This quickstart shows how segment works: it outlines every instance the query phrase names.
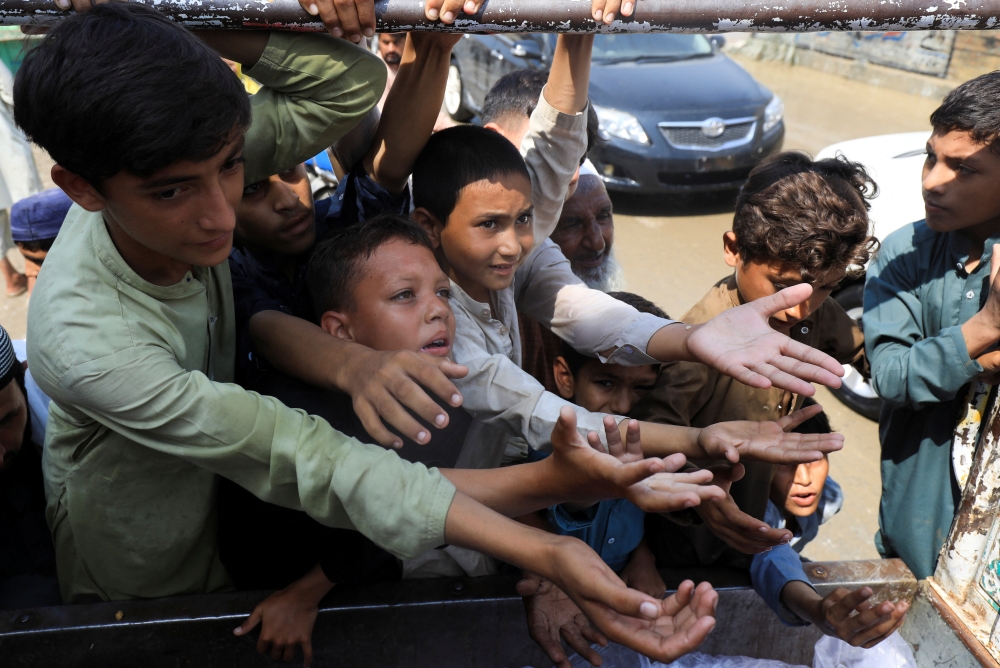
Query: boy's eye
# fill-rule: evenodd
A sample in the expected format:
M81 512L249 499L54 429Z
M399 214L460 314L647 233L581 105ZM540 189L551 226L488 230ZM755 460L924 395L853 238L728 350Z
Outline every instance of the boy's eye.
M227 161L223 166L223 170L228 172L236 169L245 162L244 158L240 156Z
M249 185L244 188L243 193L244 196L250 196L263 191L265 183L264 181L260 181Z
M174 199L180 194L182 188L172 188L167 190L161 191L155 194L154 197L157 199L166 201Z
M530 214L526 214L518 218L516 222L519 225L531 224L534 217Z
M445 288L438 290L437 295L445 299L451 299L451 293L449 288Z
M605 380L597 380L593 382L600 387L607 389L613 389L614 385L613 381Z
M787 285L782 283L780 283L774 282L773 285L776 291L780 291L790 286Z
M485 229L494 229L498 226L497 221L493 220L487 220L481 222L479 226Z
M413 298L414 294L412 290L404 290L395 294L391 299L395 301L401 301Z

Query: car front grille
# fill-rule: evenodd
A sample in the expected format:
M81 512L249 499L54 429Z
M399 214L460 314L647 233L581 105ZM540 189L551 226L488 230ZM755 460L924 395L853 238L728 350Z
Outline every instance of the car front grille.
M680 172L658 172L658 180L664 185L678 187L688 187L720 185L739 183L746 180L753 166L748 166L741 168L715 171L697 172L686 171Z
M664 122L658 124L658 128L666 140L675 148L689 150L702 150L717 151L735 147L750 142L753 138L756 126L756 118L745 118L724 120L725 127L720 136L714 137L707 136L702 129L703 123L697 122L693 123L689 122L684 123Z

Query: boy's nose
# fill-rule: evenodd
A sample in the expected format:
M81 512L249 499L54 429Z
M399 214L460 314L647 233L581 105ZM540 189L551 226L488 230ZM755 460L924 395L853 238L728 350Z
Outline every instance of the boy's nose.
M434 298L429 299L424 312L426 322L432 322L436 320L444 319L450 316L452 312L450 306L441 298L434 294Z
M806 464L799 464L796 469L794 480L796 484L807 487L811 485L811 478L812 480L810 466Z
M274 204L275 211L287 211L295 208L299 202L299 198L292 188L282 181L278 180L270 184L275 195Z
M626 415L631 411L632 405L632 399L630 389L623 387L613 393L609 406L613 413L620 415Z
M938 190L948 182L952 177L949 170L943 163L939 161L930 168L923 177L922 184L922 189L926 191L931 192Z
M222 187L217 185L208 192L203 200L198 222L203 229L221 233L234 231L236 224L236 212L230 204Z

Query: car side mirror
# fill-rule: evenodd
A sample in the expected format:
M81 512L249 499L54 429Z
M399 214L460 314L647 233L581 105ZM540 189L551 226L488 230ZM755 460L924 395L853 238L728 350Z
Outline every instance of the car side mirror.
M726 41L724 36L720 34L714 34L709 36L709 40L717 50L721 50L725 45Z
M523 40L515 42L511 50L512 55L521 58L536 60L542 60L542 51L540 46L535 40Z

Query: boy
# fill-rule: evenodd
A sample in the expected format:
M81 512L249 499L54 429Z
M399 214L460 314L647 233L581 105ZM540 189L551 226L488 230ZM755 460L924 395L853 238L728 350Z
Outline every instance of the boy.
M825 458L806 464L776 466L764 521L774 528L793 528L793 539L788 543L754 556L750 568L754 588L783 623L794 626L813 623L825 633L841 639L854 646L871 647L880 642L900 627L909 606L907 602L885 602L873 607L866 603L873 593L869 587L862 587L852 593L841 587L823 598L814 590L805 573L799 555L807 543L817 536L819 526L839 512L843 502L843 494L834 479L828 477L829 461ZM801 431L830 432L830 425L824 414L819 414L799 427Z
M575 283L514 285L515 272L533 246L531 181L523 160L511 143L494 132L472 126L458 126L433 135L416 162L413 175L414 219L426 229L452 282L452 305L458 321L454 357L471 370L459 383L464 389L464 405L477 419L470 430L470 447L464 450L459 466L494 468L501 463L508 435L521 436L535 449L547 449L545 429L567 402L545 392L539 383L519 368L520 352L515 313L516 290L524 290L526 312L548 314L543 325L554 321L553 313L568 324L567 344L617 363L654 362L656 357L678 357L695 347L679 348L686 336L709 336L714 346L754 326L748 321L740 331L719 319L694 335L689 327L670 327L667 321L637 310L600 292L587 289L577 278ZM703 446L713 448L712 458L723 454L705 441L714 432L757 427L745 422L731 425L715 425L701 432L647 424L642 426L645 452L656 457L677 452L696 457ZM579 423L588 430L601 433L604 417L576 408ZM721 367L733 369L721 356L741 353L729 348L705 356ZM647 353L624 337L651 332ZM575 310L561 314L559 302L571 292ZM761 302L740 313L756 318L768 306ZM765 354L769 345L762 342L752 350ZM572 171L565 169L564 188Z
M11 209L11 228L12 238L25 260L25 272L28 295L32 293L40 268L60 229L72 202L59 188L52 188L17 202Z
M614 500L574 513L566 506L553 506L548 513L548 527L554 527L557 533L575 536L586 542L631 586L653 596L662 596L666 586L655 566L655 560L643 538L644 512L629 501ZM553 363L554 382L560 396L592 412L629 415L634 403L653 387L659 374L658 364L629 367L607 364L582 355L563 343L561 353ZM588 642L607 642L586 622L579 609L554 585L540 582L528 573L518 589L525 591L524 601L530 634L557 666L563 666L567 659L560 643L560 637L577 653L594 663L596 655ZM631 293L617 292L610 295L640 310L666 319L666 314L649 301Z
M231 385L234 342L227 256L244 179L241 155L249 153L258 172L245 175L251 183L294 166L338 137L377 102L384 71L372 55L328 37L254 33L206 35L227 57L250 66L246 73L265 86L251 101L220 57L187 31L143 6L112 3L64 19L27 56L15 83L16 121L56 162L52 178L75 202L48 258L58 268L41 275L29 314L29 356L38 385L52 397L44 462L49 524L53 531L61 587L67 601L145 597L216 591L230 586L216 550L215 474L222 474L267 500L307 511L330 526L357 527L396 554L408 557L445 542L490 552L503 559L541 567L568 586L595 620L627 642L666 657L700 640L711 627L708 590L686 591L678 603L690 611L690 638L639 635L620 612L665 621L674 612L637 592L628 591L572 542L556 542L505 519L460 493L437 472L403 462L393 453L345 438L322 421ZM42 122L58 113L60 124ZM187 82L180 95L175 82Z
M886 404L880 419L882 494L876 544L883 557L900 556L918 579L932 575L942 546L946 538L971 464L971 455L951 446L962 409L994 383L1000 355L992 351L1000 338L1000 289L994 280L1000 260L994 245L1000 238L1000 193L995 185L1000 177L1000 115L994 102L1000 91L1000 73L994 72L966 82L950 93L930 117L933 130L928 140L922 187L927 219L903 227L887 237L875 262L869 267L865 290L865 338L873 385Z
M814 162L802 153L788 152L770 157L752 171L737 200L732 230L723 234L725 260L735 273L721 281L683 317L686 322L703 322L792 285L810 284L814 290L807 302L771 313L770 326L795 340L818 349L845 363L855 363L862 355L862 335L856 324L829 295L851 268L864 266L877 242L869 234L866 197L872 196L875 188L862 166L839 158ZM767 527L763 520L773 467L764 463L750 463L723 502L708 504L682 520L695 526L680 526L664 518L649 516L646 535L661 566L705 565L715 563L748 568L751 555L790 539L789 532ZM680 425L703 426L726 420L775 420L801 406L802 393L744 386L703 364L679 363L665 365L655 390L636 406L636 415L646 420Z
M445 357L454 339L454 320L448 303L449 281L437 265L431 246L421 229L402 217L386 214L354 227L335 230L315 251L309 265L309 288L314 298L317 318L327 334L378 350L410 350ZM314 615L309 614L335 583L398 578L400 574L371 546L341 532L321 527L298 512L271 507L230 484L223 483L221 495L220 539L224 562L234 574L244 574L242 589L282 588L263 602L236 633L241 636L263 620L260 650L269 642L277 653L301 643L306 656ZM371 439L356 419L348 396L299 386L293 380L271 372L260 385L260 392L273 392L289 405L323 417L342 431L370 443ZM397 452L407 460L452 468L462 448L467 424L455 419L427 446L409 442ZM536 474L537 464L491 472L445 471L448 477L465 477L481 489L513 476L533 481L534 493L560 488L557 476ZM449 575L475 575L476 553L449 546L430 551L430 555L447 555L465 568ZM698 490L694 476L676 476L673 506L681 507L695 490L707 495L718 491ZM507 485L490 493L515 503L521 488ZM556 457L561 463L554 466L563 476L578 465L562 451ZM255 547L261 534L272 536L276 545ZM430 560L402 564L406 576ZM658 476L664 483L669 476Z

